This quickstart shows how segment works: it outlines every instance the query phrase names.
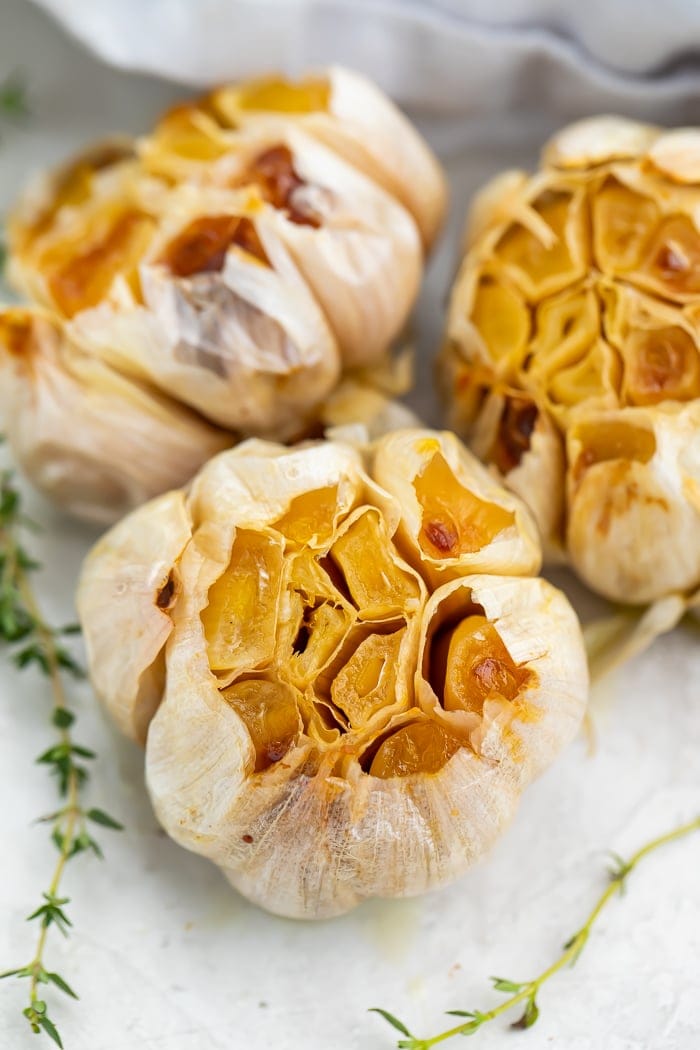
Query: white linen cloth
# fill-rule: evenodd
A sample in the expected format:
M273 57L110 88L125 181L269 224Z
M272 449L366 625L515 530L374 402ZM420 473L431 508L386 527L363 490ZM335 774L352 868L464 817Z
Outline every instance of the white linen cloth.
M615 110L668 122L693 122L700 95L700 4L695 0L376 0L99 0L37 0L101 57L122 68L151 72L188 83L209 83L274 69L295 72L336 61L367 73L409 109L458 116L544 106L566 118L594 111Z

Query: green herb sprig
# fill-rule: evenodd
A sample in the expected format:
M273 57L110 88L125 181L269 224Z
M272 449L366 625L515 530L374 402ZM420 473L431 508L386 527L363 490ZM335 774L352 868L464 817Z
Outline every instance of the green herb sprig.
M63 976L46 968L45 957L48 934L52 926L67 936L72 924L66 910L69 900L60 890L67 863L80 853L91 852L101 858L103 854L90 829L92 824L119 831L122 825L102 809L84 807L82 800L83 789L89 777L89 765L96 757L92 750L76 742L73 733L75 717L70 709L64 683L65 677L81 678L83 673L63 640L80 629L72 624L58 628L48 625L41 612L31 582L31 574L39 567L21 542L24 531L35 527L24 515L12 471L0 471L0 641L18 670L33 666L49 679L52 701L50 718L57 740L36 759L54 775L61 805L39 820L51 824L51 837L58 854L50 880L41 902L27 917L27 921L39 924L39 932L33 957L29 963L1 973L0 978L17 977L28 981L28 1003L22 1012L35 1033L43 1032L62 1048L61 1036L49 1015L41 987L51 985L72 998L79 998Z
M18 120L25 118L29 112L28 94L25 80L19 73L13 73L0 82L0 113L3 117Z
M638 850L626 861L612 853L612 865L609 870L609 881L584 923L573 936L568 939L556 961L536 977L528 981L520 982L498 977L491 978L495 990L507 995L506 999L488 1011L470 1010L448 1010L448 1015L462 1018L458 1024L428 1038L419 1038L413 1035L403 1022L384 1009L372 1007L372 1012L378 1013L404 1037L397 1042L399 1050L427 1050L456 1036L472 1036L485 1025L516 1007L522 1008L522 1013L510 1026L516 1030L527 1030L537 1022L540 1012L537 1000L541 987L567 965L574 965L587 943L595 923L603 910L616 895L624 893L628 877L644 858L661 847L700 830L700 817L652 840Z

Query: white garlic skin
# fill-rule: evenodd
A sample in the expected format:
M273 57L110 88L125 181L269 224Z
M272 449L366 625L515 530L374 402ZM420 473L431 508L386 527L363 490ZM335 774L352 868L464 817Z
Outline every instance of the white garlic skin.
M305 767L313 742L304 735L280 761L253 775L254 750L246 724L220 693L222 682L210 670L202 618L210 587L226 568L236 529L262 529L285 513L295 495L338 484L338 505L345 514L369 502L380 509L391 535L410 534L411 509L402 500L400 483L393 495L377 483L373 465L391 459L395 476L410 479L416 472L415 449L429 442L451 458L452 436L415 428L388 435L367 451L335 441L309 443L291 449L254 439L216 457L200 473L184 496L175 492L139 510L106 535L85 563L77 601L99 696L129 736L146 740L146 781L159 820L175 841L217 863L237 890L269 911L294 918L323 918L341 914L368 897L405 897L452 882L484 854L514 816L521 791L575 734L585 707L588 681L584 649L577 620L565 597L544 581L517 574L530 571L518 558L505 559L513 575L455 574L428 597L422 584L413 632L407 639L407 688L415 690L413 706L432 713L437 700L421 669L429 624L476 603L495 626L514 661L531 676L514 706L502 699L486 700L483 716L442 711L441 721L469 723L471 745L461 747L437 773L382 779L362 771L356 760L348 761L343 775L310 775ZM466 487L519 507L516 497L499 491L488 474L464 451L459 479ZM122 670L114 666L115 630L124 634L130 658ZM505 542L527 552L533 526L523 509L523 532ZM155 690L164 660L164 692L146 732L144 723L156 707ZM166 581L175 580L166 609L157 607Z
M31 481L62 509L78 517L101 524L110 524L129 510L163 491L184 483L210 456L232 444L233 436L210 425L185 408L113 370L70 338L64 326L48 315L35 314L27 346L19 354L0 352L0 399L5 431L15 459L21 464ZM27 314L19 309L8 311L6 317Z

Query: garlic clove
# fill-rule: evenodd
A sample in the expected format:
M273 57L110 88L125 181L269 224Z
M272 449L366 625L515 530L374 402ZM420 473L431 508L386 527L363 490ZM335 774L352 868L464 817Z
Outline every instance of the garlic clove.
M571 427L566 441L569 466L567 482L568 523L567 542L572 563L584 580L601 593L615 600L622 594L629 603L644 603L688 588L689 581L700 582L700 534L698 530L700 507L700 441L698 434L700 407L697 401L684 406L676 405L626 409L586 417Z
M586 168L611 161L633 159L645 154L658 138L660 133L657 127L625 118L610 115L587 118L567 126L550 139L543 151L542 159L544 164L560 168Z
M574 739L587 691L588 673L582 637L576 616L564 595L543 579L482 574L466 576L442 585L431 596L424 611L416 676L416 691L421 709L435 716L447 730L467 735L477 756L497 764L501 773L524 785L549 765L561 746L561 738ZM460 659L457 623L465 626L475 622L467 639L468 660Z
M165 679L164 649L172 630L171 612L179 598L181 589L176 564L192 534L192 525L183 493L176 490L147 503L110 530L93 549L84 564L77 594L78 615L90 620L92 626L85 636L94 689L123 733L144 745L149 724L162 697ZM114 637L119 637L119 646L114 645Z
M403 509L399 534L411 560L434 584L474 571L527 574L538 571L542 559L536 527L523 503L509 495L451 433L415 429L390 433L375 443L372 471L379 484L397 499Z
M282 242L264 216L250 208L240 194L183 187L172 194L167 215L139 268L140 301L103 304L73 318L73 330L102 358L125 373L141 376L219 425L249 433L261 433L284 439L299 433L312 410L335 385L341 368L338 348L322 312Z
M401 202L413 216L421 232L424 244L428 249L434 241L444 218L447 194L445 180L436 159L422 138L384 93L360 74L336 66L312 74L297 82L274 77L216 89L204 101L204 108L229 127L267 126L293 122L368 176Z
M234 437L207 424L184 407L116 371L89 353L60 321L46 312L16 307L0 312L0 370L2 377L2 404L7 435L14 454L34 484L67 511L92 521L110 524L129 509L161 492L182 484L212 455L231 444Z

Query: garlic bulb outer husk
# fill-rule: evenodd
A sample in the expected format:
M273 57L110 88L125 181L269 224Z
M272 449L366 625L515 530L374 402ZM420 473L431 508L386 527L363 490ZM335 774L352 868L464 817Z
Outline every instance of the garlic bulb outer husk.
M233 443L233 436L214 427L142 383L131 380L90 354L51 313L17 307L0 312L0 372L5 430L14 455L34 484L67 512L105 525L162 491L183 484L212 455Z

